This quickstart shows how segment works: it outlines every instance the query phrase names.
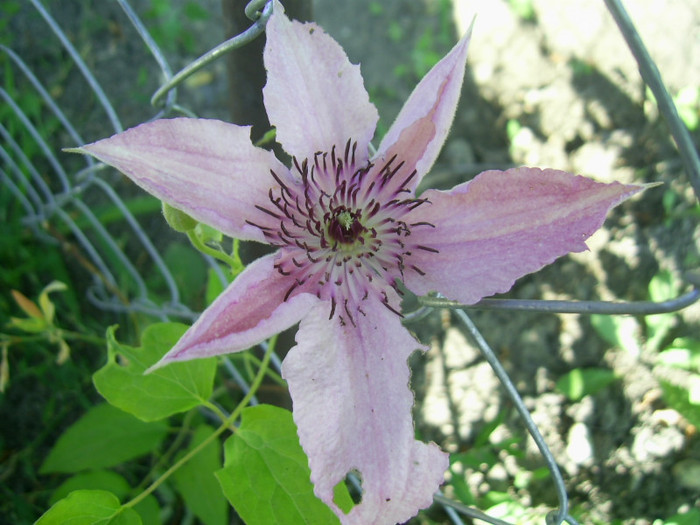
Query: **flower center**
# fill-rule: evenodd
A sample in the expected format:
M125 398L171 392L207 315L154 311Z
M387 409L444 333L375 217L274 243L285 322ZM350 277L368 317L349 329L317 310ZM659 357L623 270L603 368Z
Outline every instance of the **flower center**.
M417 172L406 173L403 163L393 157L380 166L369 162L357 168L355 160L356 143L348 141L343 156L338 156L334 147L329 153L319 152L301 163L293 159L298 178L282 177L271 171L276 184L269 192L270 206L254 206L269 217L263 223L268 224L272 216L279 227L263 226L249 220L245 222L261 229L269 243L281 249L274 265L280 274L288 278L289 287L283 299L302 292L314 294L331 305L330 318L337 314L342 323L354 323L355 316L364 314L361 303L370 297L376 298L392 311L400 315L396 295L387 293L390 286L400 294L396 281L403 278L405 270L425 273L411 261L413 252L419 250L438 252L433 248L410 241L412 228L435 227L427 222L409 222L410 212L429 201L415 197L409 184Z
M358 211L351 211L342 206L333 213L328 222L328 234L330 238L342 244L352 244L356 242L365 229L361 223Z

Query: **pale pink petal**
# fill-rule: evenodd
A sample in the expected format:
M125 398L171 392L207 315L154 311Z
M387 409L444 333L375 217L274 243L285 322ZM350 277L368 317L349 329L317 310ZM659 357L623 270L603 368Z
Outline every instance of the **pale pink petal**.
M278 254L274 253L263 257L250 264L218 298L210 305L170 351L153 368L159 368L171 362L231 353L246 349L297 323L319 299L308 293L299 293L292 295L285 301L284 297L294 280L281 275L274 266Z
M534 168L516 168L504 172L496 171L483 172L470 182L458 186L447 192L428 189L420 196L433 203L420 206L403 219L410 223L427 222L436 227L419 226L412 230L411 242L439 251L439 254L416 248L406 266L414 265L427 275L410 270L405 273L405 284L415 293L421 295L435 290L449 298L467 304L476 302L483 297L509 290L517 278L537 270L566 253L587 250L585 240L601 226L609 209L630 196L640 191L643 187L617 183L605 184L557 170L542 170Z
M178 118L160 120L140 125L115 136L84 146L79 149L118 169L149 193L190 215L194 218L236 238L265 242L262 231L246 222L250 221L261 226L275 227L279 224L273 217L258 210L255 205L269 205L268 190L278 186L269 170L274 170L279 177L289 180L289 170L276 159L273 153L253 146L250 140L250 129L215 120Z
M369 101L358 66L351 64L342 48L316 24L288 21L279 2L275 2L274 13L268 22L266 30L267 41L264 51L264 62L268 72L267 83L263 91L265 104L270 121L277 129L277 138L287 152L301 160L311 157L318 151L330 151L333 146L342 153L349 138L357 142L357 161L362 164L368 157L367 147L373 135L378 117L376 109Z
M296 337L297 343L284 360L282 374L288 383L293 402L293 412L301 443L308 456L315 493L337 513L343 524L370 525L403 522L430 504L448 466L448 456L434 444L426 444L415 440L411 409L414 399L409 387L408 355L421 346L401 324L399 317L378 302L371 299L361 303L365 314L355 317L356 328L349 323L343 326L337 316L328 321L328 304L320 303L302 320ZM346 516L333 501L333 488L351 471L359 473L363 491L362 500Z
M378 150L375 163L390 159L394 154L398 154L398 159L407 161L405 167L409 172L415 169L418 175L411 181L411 187L415 188L431 167L439 154L453 121L462 86L466 63L467 50L471 32L469 31L441 61L432 68L416 87L400 112L392 126L383 139ZM412 126L418 128L409 131Z

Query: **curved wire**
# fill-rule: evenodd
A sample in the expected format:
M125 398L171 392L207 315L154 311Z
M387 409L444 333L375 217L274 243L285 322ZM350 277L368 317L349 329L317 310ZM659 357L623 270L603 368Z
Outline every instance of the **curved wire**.
M676 108L663 82L658 68L652 59L632 21L620 0L604 0L606 5L628 45L638 65L641 77L651 90L655 97L660 111L666 120L673 138L677 145L691 184L698 199L700 199L700 158L696 149L689 131L680 118Z
M99 83L80 56L80 55L55 20L41 3L37 0L30 0L36 9L44 19L71 57L92 89L100 104L106 112L109 119L115 132L119 132L123 131L123 127L116 112Z
M467 309L512 310L535 312L618 315L649 315L674 312L682 309L700 300L700 289L696 288L691 291L674 299L660 302L645 301L623 302L588 301L543 300L505 299L488 298L471 305L462 304L458 302L439 297L425 296L417 298L422 306L437 308L444 308L460 310ZM419 310L410 315L416 315Z
M172 79L172 69L166 59L160 48L146 28L129 3L125 0L117 0L122 9L154 58L166 79ZM167 108L174 106L176 97L176 90L169 91L165 106Z
M151 104L156 107L163 96L191 75L202 68L231 50L238 48L250 42L263 33L267 22L272 13L273 2L268 1L260 17L245 31L225 41L193 61L177 73L158 89L151 98Z
M499 360L470 318L461 310L456 310L456 315L467 329L508 394L515 408L541 453L554 480L559 506L553 522L557 525L569 518L568 511L568 497L564 480L553 456L518 392ZM575 520L569 522L574 524Z

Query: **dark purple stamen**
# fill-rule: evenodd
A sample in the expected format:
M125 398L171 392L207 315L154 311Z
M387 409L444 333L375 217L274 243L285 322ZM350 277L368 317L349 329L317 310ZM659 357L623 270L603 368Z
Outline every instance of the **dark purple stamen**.
M395 155L377 166L370 162L356 167L357 142L348 141L343 147L332 147L329 152L317 152L307 160L291 159L299 177L281 176L271 170L271 175L275 182L268 193L269 206L254 206L269 217L245 221L250 225L260 228L266 240L282 249L275 265L280 274L292 280L284 294L285 301L302 290L330 302L330 319L337 315L341 324L355 325L355 315L366 315L361 303L373 296L396 315L402 315L388 297L386 285L390 286L401 296L397 283L409 271L426 275L412 260L412 251L419 250L438 254L438 249L410 242L412 228L436 227L428 222L410 222L410 211L430 201L424 198L415 198L411 185L418 173L406 166L406 162Z

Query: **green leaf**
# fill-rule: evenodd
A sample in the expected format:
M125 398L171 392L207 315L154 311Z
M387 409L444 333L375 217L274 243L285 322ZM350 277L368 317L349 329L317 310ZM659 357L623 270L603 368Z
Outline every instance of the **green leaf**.
M212 227L205 224L199 223L196 228L196 235L200 238L202 242L206 244L211 242L216 244L220 243L223 239L223 234L217 230Z
M40 470L42 474L53 472L75 473L84 470L110 467L143 455L158 447L168 430L167 424L161 422L145 423L122 411L107 404L102 404L94 407L62 434L50 452Z
M15 301L18 305L28 316L36 319L45 320L43 312L39 308L36 304L19 291L15 290L11 290L11 294L12 294Z
M32 317L28 318L21 318L11 317L7 326L21 330L28 333L41 333L47 330L49 326L46 320Z
M668 313L647 316L644 318L648 333L647 345L652 349L658 349L666 336L675 323L676 318L674 314ZM659 302L665 301L674 298L677 293L677 285L670 272L666 271L662 271L654 276L650 281L648 288L649 292L649 296L652 301Z
M49 503L53 505L76 490L102 490L112 493L122 501L125 501L132 489L124 478L115 472L107 470L96 470L91 472L80 473L70 478L58 487L51 496ZM160 509L157 500L153 495L149 495L132 508L140 515L143 523L156 525L161 523L160 516Z
M676 317L674 314L666 313L646 316L644 319L647 327L647 345L650 349L655 350L659 349L663 341L676 322Z
M650 300L658 302L668 300L674 298L677 292L677 284L672 274L668 271L662 271L653 276L648 285L648 289Z
M663 398L669 407L673 408L687 419L687 421L697 428L700 428L700 406L691 403L689 392L685 389L674 385L665 381L660 382L663 392Z
M43 289L38 298L40 307L43 313L43 315L49 324L52 324L55 316L55 306L48 297L48 294L57 291L64 291L68 289L67 285L59 281L53 281Z
M209 19L210 13L203 6L198 3L194 1L190 1L185 4L184 9L184 13L185 17L191 20L196 20L200 21Z
M700 406L700 376L694 375L689 378L688 394L689 396L689 402L694 405Z
M187 411L201 404L211 396L217 363L215 358L194 360L180 363L174 363L145 375L144 372L158 361L179 339L188 327L178 323L158 323L150 326L144 331L140 349L118 343L114 336L114 327L108 328L107 335L109 356L107 364L93 375L93 381L100 394L111 404L145 421L153 421L163 419L173 414ZM118 356L122 358L123 365L118 363Z
M686 512L677 514L663 521L663 525L697 525L700 521L700 510L696 508L692 508Z
M93 471L80 473L69 478L56 489L51 496L49 503L53 505L74 491L86 489L94 489L106 491L112 493L120 499L125 497L129 493L130 487L126 480L120 475L112 471L106 470L97 470Z
M229 522L228 515L228 504L214 475L217 470L221 468L221 448L219 439L214 439L207 445L193 458L176 471L173 477L177 491L181 494L188 508L206 525L225 525ZM193 449L214 433L214 429L205 425L196 428L188 451Z
M507 493L499 493L496 495L489 493L484 497L485 501L489 499L496 500L503 498L501 501L490 507L484 512L491 517L514 523L535 523L534 516L531 515L532 511L525 507L512 496Z
M669 347L658 355L658 362L665 365L700 372L700 341L689 338L676 338Z
M222 282L214 268L209 268L208 273L207 284L205 298L206 304L207 306L214 302L214 301L224 290L227 285Z
M195 228L198 223L198 221L194 219L186 213L174 207L163 201L162 208L163 216L170 227L174 230L181 233L186 233Z
M631 317L614 316L594 314L590 316L590 320L593 327L600 336L612 345L623 349L635 356L639 355L640 351L639 325L635 319Z
M556 387L559 391L568 397L571 401L577 401L588 395L593 395L618 379L614 372L608 369L598 368L590 368L582 369L578 368L561 377L557 382Z
M535 19L536 13L533 4L533 0L508 0L510 7L518 17L522 19L531 21Z
M67 524L76 525L140 525L142 522L137 512L130 508L122 507L117 497L110 492L99 490L79 490L72 493L52 506L46 513L39 518L35 525L62 525Z
M688 129L694 132L700 125L700 88L691 86L688 86L681 89L674 99L679 115Z
M225 466L216 475L227 498L247 525L266 525L273 523L280 525L315 524L323 525L333 523L338 523L338 519L328 506L315 497L310 479L308 461L298 441L295 424L289 411L267 405L246 408L243 412L241 425L238 431L225 442ZM336 493L336 501L341 508L345 509L352 505L344 484L340 484L341 494Z
M172 243L167 248L164 255L164 261L170 269L178 288L182 295L182 301L186 304L194 304L198 298L201 300L201 295L205 288L206 284L206 264L201 254L194 248L190 245L179 243Z

